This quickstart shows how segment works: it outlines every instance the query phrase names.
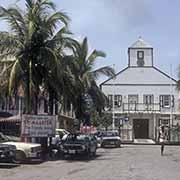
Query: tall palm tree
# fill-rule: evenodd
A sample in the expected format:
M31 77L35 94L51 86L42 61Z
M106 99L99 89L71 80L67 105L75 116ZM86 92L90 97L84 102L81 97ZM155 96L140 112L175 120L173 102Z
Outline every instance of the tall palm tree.
M103 67L96 69L95 68L95 64L98 57L104 57L106 56L104 52L100 51L94 50L89 54L88 49L88 45L87 38L84 38L82 42L74 41L72 48L73 53L72 57L71 55L68 60L72 62L70 63L69 64L73 75L72 77L74 84L72 84L71 92L68 92L68 95L72 102L73 106L75 110L76 117L80 120L84 119L86 115L85 110L86 105L84 100L86 94L90 95L90 99L92 98L93 103L96 110L100 111L104 105L106 97L105 96L100 89L97 84L96 81L100 75L103 75L111 77L114 76L114 69L108 66Z
M58 76L58 71L60 71L58 58L61 57L61 53L65 43L69 38L65 36L70 33L67 28L68 23L70 19L65 13L56 10L55 5L52 1L46 0L25 0L26 4L25 12L17 7L5 8L0 5L0 18L4 19L8 24L10 28L11 32L0 32L0 47L1 59L10 56L16 57L12 67L11 72L9 84L9 88L11 93L17 89L21 83L25 89L26 109L26 113L32 113L32 104L31 106L32 99L32 95L35 95L37 97L39 90L39 86L44 83L50 87L56 87L55 84L54 77ZM57 30L59 22L63 26L58 30Z

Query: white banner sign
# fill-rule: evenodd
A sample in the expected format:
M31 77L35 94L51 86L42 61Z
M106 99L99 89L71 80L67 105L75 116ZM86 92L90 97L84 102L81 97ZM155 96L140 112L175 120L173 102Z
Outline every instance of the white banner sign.
M40 115L23 115L22 118L22 122L21 135L24 137L51 137L55 135L55 134L56 116Z

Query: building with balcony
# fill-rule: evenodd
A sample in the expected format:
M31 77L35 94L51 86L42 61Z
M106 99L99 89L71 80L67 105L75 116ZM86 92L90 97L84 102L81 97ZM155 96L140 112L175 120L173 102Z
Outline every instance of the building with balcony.
M153 47L143 40L144 39L139 38L133 45L128 48L128 66L115 75L115 77L109 79L103 82L100 86L102 90L107 96L109 100L108 113L114 113L114 116L116 128L121 130L121 134L122 140L133 141L136 139L151 139L158 142L158 135L160 126L164 125L166 130L167 136L169 141L180 141L179 136L175 133L175 129L179 127L179 93L176 89L176 80L171 77L156 67L154 65L153 51Z

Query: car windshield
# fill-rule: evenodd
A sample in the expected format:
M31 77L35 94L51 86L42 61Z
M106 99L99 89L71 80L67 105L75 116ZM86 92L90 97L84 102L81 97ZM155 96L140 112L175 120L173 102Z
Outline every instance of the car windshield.
M110 137L114 136L118 136L118 133L116 132L110 131L106 131L108 132L104 132L103 135L103 136Z
M69 135L67 139L67 141L74 141L83 142L89 140L89 138L85 135Z
M11 141L16 142L20 142L20 137L13 136L5 135L4 134L0 132L0 142L6 142Z
M1 133L0 134L0 142L5 142L9 141L8 137L4 135Z

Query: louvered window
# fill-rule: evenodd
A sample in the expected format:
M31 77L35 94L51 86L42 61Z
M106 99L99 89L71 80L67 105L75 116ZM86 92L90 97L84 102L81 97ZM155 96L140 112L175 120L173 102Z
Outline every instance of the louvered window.
M114 97L113 97L113 95L108 95L108 101L110 102L107 104L112 107L113 104L113 101L114 101L114 105L115 107L120 107L122 103L122 96L121 95L114 95ZM114 98L114 99L113 99Z
M168 108L172 107L170 106L174 107L174 96L172 95L173 96L169 95L160 95L160 103L161 107Z

